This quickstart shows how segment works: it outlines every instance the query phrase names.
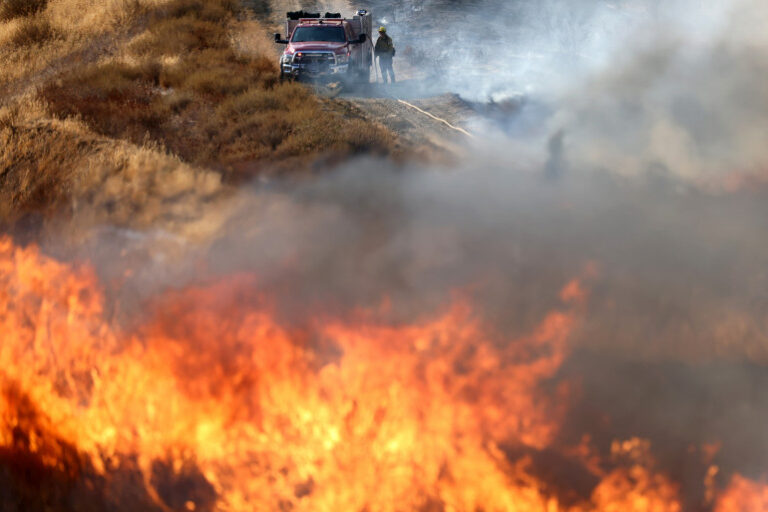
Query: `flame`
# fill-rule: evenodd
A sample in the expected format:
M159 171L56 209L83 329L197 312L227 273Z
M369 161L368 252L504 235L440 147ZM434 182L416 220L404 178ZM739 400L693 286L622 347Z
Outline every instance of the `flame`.
M650 450L650 442L634 438L620 442L615 440L611 448L612 456L617 459L627 459L629 463L625 468L620 468L605 476L593 493L593 501L600 512L652 512L681 512L682 508L678 496L678 487L665 476L651 471L654 463Z
M442 314L407 326L377 322L374 314L359 314L354 321L320 317L309 318L302 327L282 325L255 277L241 275L207 286L167 294L154 302L155 314L140 327L128 331L112 320L92 269L55 262L33 247L21 248L0 237L0 464L21 453L43 468L74 480L92 474L115 482L123 474L139 474L143 492L162 510L404 511L409 510L563 512L680 512L677 485L655 470L648 443L639 439L615 443L613 469L603 471L588 447L581 447L584 469L602 479L589 496L575 504L562 502L533 468L530 456L510 457L510 446L524 453L555 449L571 390L566 386L548 389L543 384L555 375L568 353L568 340L589 293L578 280L564 285L562 309L547 314L533 331L520 339L505 340L486 327L468 299L457 299ZM736 479L731 490L719 497L717 512L742 511L753 485ZM766 490L759 505L765 510ZM125 485L136 485L128 476Z
M715 512L745 512L750 511L763 512L768 510L768 481L762 483L749 479L737 474L733 476L729 487L718 499L715 508Z

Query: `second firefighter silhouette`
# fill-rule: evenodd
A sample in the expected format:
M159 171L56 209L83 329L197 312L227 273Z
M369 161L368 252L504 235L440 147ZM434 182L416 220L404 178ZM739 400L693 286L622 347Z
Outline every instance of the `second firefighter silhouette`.
M379 29L379 36L374 49L375 56L378 57L383 81L387 84L387 77L390 77L392 83L395 83L395 76L393 68L393 59L396 53L393 41L386 32L386 28L382 26Z

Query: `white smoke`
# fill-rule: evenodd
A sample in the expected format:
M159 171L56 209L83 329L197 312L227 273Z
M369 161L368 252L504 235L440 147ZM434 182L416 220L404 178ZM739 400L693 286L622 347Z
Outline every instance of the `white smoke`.
M627 49L570 89L564 89L557 99L558 112L552 122L553 129L564 130L570 157L588 165L624 174L672 174L701 183L722 183L727 176L759 174L765 170L767 156L764 145L768 132L764 119L768 113L768 97L762 85L768 78L768 67L762 64L768 57L765 32L754 20L766 19L767 6L750 1L725 4L716 2L704 8L686 10L687 16L673 10L654 24L646 24L625 43Z
M489 0L464 8L434 0L418 16L394 24L395 39L421 62L432 78L413 81L412 94L454 91L467 100L500 102L512 97L523 107L514 115L495 119L496 126L490 128L475 120L472 126L495 144L527 153L531 147L550 150L549 169L556 174L572 169L591 168L624 175L673 175L702 186L722 188L752 177L764 176L768 165L764 142L768 137L768 96L763 85L768 79L768 45L765 27L768 20L768 4L751 0L709 2L705 5L685 0L661 3L652 1L612 2L550 0L543 2L496 2ZM492 133L501 124L503 135ZM397 91L408 91L411 83Z
M384 295L398 296L406 311L420 311L444 299L451 290L482 279L490 283L484 302L489 310L516 304L513 324L523 324L529 310L549 307L553 291L592 260L604 266L604 310L596 314L599 325L610 325L610 306L622 311L623 346L639 342L655 314L668 319L668 324L653 327L661 351L673 345L686 322L701 326L702 348L712 354L723 344L746 347L762 356L766 330L764 299L768 250L761 227L767 217L764 187L749 193L739 179L766 169L768 96L763 89L768 80L768 37L761 29L768 16L768 8L753 0L719 1L695 8L690 2L512 2L507 5L486 0L467 8L435 1L423 9L442 21L466 25L465 31L505 27L523 49L552 47L593 56L587 64L569 67L574 80L553 79L549 94L532 95L517 113L472 125L479 135L465 157L448 170L415 164L402 169L385 162L366 160L299 184L285 182L247 187L223 208L213 205L217 218L229 218L215 238L199 246L182 246L183 262L158 260L134 272L135 289L146 295L168 285L194 278L201 260L217 273L239 270L254 271L295 304L376 304ZM102 234L77 249L104 261L104 269L116 269L113 247L139 261L143 245L158 246L154 239L101 244ZM579 46L555 46L568 34L588 34ZM506 66L498 65L502 73L485 72L486 82L503 82ZM496 15L489 5L519 14L517 18ZM472 16L483 14L483 25L473 25ZM423 36L442 33L442 23ZM665 297L665 302L653 303L653 296ZM550 32L533 30L548 25Z

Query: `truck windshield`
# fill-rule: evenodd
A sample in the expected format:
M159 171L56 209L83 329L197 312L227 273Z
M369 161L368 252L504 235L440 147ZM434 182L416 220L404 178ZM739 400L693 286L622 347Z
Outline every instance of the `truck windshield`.
M341 43L346 42L345 32L342 27L334 26L336 27L299 27L295 30L292 38L292 42L312 42L316 41L325 42L337 42Z

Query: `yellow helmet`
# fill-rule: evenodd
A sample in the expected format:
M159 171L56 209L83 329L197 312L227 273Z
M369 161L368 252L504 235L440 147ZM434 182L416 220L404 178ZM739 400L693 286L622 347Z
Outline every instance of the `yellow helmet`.
M386 33L386 28L383 26L381 26L378 30L379 33Z

